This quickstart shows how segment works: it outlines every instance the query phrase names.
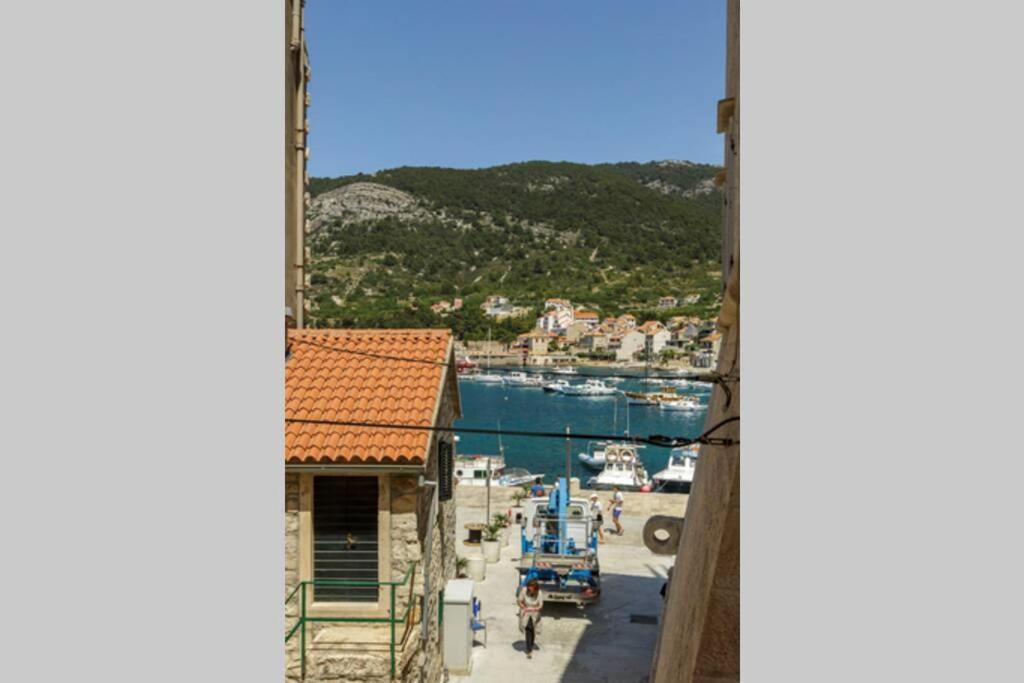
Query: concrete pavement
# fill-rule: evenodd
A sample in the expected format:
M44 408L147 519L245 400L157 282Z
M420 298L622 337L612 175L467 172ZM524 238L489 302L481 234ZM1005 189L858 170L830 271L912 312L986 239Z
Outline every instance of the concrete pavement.
M648 675L661 616L662 600L659 592L675 557L653 555L643 545L640 532L646 517L634 517L624 513L623 522L627 532L620 537L608 532L611 523L606 523L606 542L599 549L602 574L602 596L597 603L583 610L571 605L551 604L544 607L542 632L537 639L538 649L530 660L526 658L524 637L518 630L514 592L518 582L519 526L509 527L500 562L487 565L485 581L475 584L475 594L482 602L482 614L488 625L487 647L483 647L483 633L479 634L473 656L473 668L469 676L450 676L451 683L641 683ZM463 545L465 523L483 521L483 509L460 506L457 513L459 556L477 554L480 550Z

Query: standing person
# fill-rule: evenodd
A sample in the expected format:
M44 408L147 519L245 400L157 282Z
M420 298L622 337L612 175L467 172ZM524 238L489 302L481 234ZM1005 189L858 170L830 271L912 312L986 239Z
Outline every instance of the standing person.
M600 543L604 543L603 526L603 508L599 500L598 494L594 493L589 496L591 514L595 521L597 528Z
M533 485L530 490L533 497L543 497L545 492L543 486L541 477L537 477L535 480Z
M613 495L609 502L611 506L613 516L613 520L616 530L616 534L621 536L624 532L620 520L624 498L622 493L616 485L613 489Z
M540 634L541 618L541 610L543 606L543 599L539 590L539 585L536 579L531 579L527 584L525 590L521 589L517 600L519 611L519 630L525 634L526 640L526 649L527 657L532 659L532 652L535 647L536 636Z

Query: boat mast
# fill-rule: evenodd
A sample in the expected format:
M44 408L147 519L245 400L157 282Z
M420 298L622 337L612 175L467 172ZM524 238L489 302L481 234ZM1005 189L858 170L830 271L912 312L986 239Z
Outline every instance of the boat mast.
M627 399L626 422L626 428L625 435L629 437L630 431L630 413L628 401L628 397Z

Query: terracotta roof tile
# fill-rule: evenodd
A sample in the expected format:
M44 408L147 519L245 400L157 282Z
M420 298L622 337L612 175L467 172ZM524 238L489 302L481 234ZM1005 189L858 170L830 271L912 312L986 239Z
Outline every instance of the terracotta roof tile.
M447 330L306 330L289 331L290 355L286 365L285 398L285 461L291 463L381 463L424 464L430 438L430 432L386 428L292 423L286 419L302 419L413 424L429 426L434 418L437 398L448 369L444 366L371 357L357 354L368 353L441 363L451 360L451 333Z

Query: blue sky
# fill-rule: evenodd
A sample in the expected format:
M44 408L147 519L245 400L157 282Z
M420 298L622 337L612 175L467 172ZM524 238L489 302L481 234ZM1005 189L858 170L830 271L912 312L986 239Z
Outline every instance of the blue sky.
M306 24L312 70L310 120L310 176L333 176L408 165L473 168L534 159L597 162L672 158L720 164L723 141L715 132L715 111L724 88L725 0L518 0L307 0Z

